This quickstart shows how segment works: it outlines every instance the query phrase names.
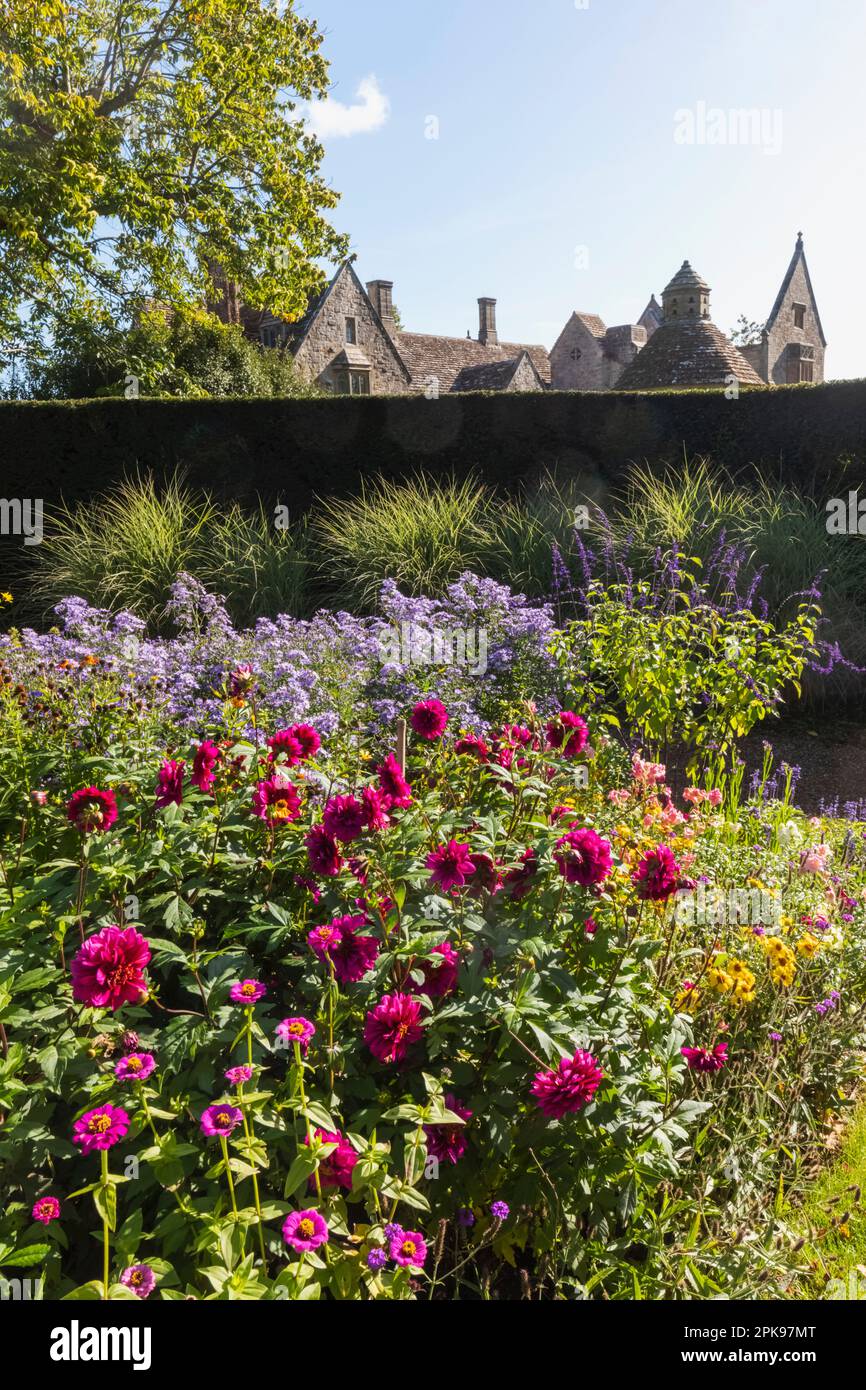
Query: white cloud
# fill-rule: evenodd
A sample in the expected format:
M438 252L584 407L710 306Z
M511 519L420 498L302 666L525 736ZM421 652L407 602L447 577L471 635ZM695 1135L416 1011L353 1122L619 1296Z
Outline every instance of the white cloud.
M312 133L322 140L369 133L382 127L388 119L390 106L387 96L382 92L374 75L361 79L355 95L360 99L356 104L347 105L330 97L309 102L307 114L307 124Z

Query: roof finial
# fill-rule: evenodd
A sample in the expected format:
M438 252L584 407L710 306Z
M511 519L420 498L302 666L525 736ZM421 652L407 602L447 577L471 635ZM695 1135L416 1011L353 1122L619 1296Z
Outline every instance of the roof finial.
M803 232L798 230L797 237L797 245L802 247L803 239Z

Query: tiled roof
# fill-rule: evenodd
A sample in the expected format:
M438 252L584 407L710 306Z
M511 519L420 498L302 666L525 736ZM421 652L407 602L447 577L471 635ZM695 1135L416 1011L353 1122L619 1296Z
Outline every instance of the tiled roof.
M643 390L669 387L722 386L731 375L742 384L764 385L762 378L723 333L708 320L677 320L664 323L655 332L634 360L623 372L616 384L617 391Z
M662 294L667 294L675 290L697 289L709 292L710 286L694 270L687 259L665 288Z
M591 334L596 337L603 337L607 330L604 321L597 315L579 311L575 311L575 315L584 325Z
M523 351L517 358L481 364L477 366L463 368L458 374L450 388L452 392L507 390L523 361L527 361L538 379L540 388L544 385L527 351Z
M547 350L542 346L502 342L496 345L482 344L473 338L456 338L427 334L401 332L395 336L397 348L411 374L414 385L424 387L432 376L438 380L440 392L448 392L453 388L458 377L465 369L509 363L514 367L516 361L525 350L545 385L550 383L550 368ZM471 389L498 389L493 387L476 387Z
M812 299L812 307L822 342L826 347L826 340L818 313L817 304L812 286L804 251L802 234L798 234L798 238L792 258L766 324L767 331L771 329L777 318L785 301L791 281L799 261L802 260L804 274L809 293Z

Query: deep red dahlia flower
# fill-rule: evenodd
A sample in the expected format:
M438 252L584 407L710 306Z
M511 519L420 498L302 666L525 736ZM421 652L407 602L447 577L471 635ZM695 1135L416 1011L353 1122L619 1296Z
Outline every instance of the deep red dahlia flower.
M375 1008L367 1013L364 1032L364 1040L374 1057L383 1062L400 1062L406 1056L409 1046L421 1038L423 1029L420 1023L421 1007L419 1000L408 994L395 993L391 995L384 995Z
M342 795L331 798L326 804L323 815L323 823L325 831L337 840L348 842L360 837L364 833L366 816L364 806L352 795Z
M321 1161L318 1170L319 1185L324 1189L339 1187L350 1190L352 1186L352 1173L358 1159L358 1154L352 1145L339 1131L331 1132L319 1128L315 1130L316 1137L324 1142L337 1145L335 1149ZM311 1192L316 1190L315 1174L309 1178L308 1187ZM304 1142L309 1146L310 1141L308 1137Z
M446 1122L442 1124L424 1125L428 1154L441 1162L456 1164L466 1151L468 1141L465 1126ZM462 1120L467 1121L472 1117L473 1111L460 1104L451 1092L445 1094L444 1100L446 1109L459 1116Z
M444 705L438 699L433 698L420 702L414 707L410 719L412 729L422 738L428 741L432 741L441 737L444 732L448 722L448 715Z
M159 769L156 790L156 805L159 809L174 804L181 805L183 801L183 786L185 761L166 760Z
M325 829L323 825L314 825L305 838L305 842L312 871L323 876L332 877L339 873L343 863L336 840Z
M665 900L677 891L680 879L680 868L670 848L666 844L661 844L643 856L631 877L639 898L660 901Z
M114 792L109 789L102 789L92 786L75 791L67 804L67 818L81 833L105 832L117 821L117 807Z
M560 871L569 883L576 883L584 887L591 887L600 884L612 871L611 848L609 842L603 839L591 827L570 831L556 842L554 858Z
M454 887L461 887L476 871L469 852L469 845L453 840L439 846L426 857L426 867L431 870L431 882L446 892Z
M388 809L409 807L412 799L410 785L406 780L396 757L389 753L382 764L377 767L380 787L382 791L388 799Z

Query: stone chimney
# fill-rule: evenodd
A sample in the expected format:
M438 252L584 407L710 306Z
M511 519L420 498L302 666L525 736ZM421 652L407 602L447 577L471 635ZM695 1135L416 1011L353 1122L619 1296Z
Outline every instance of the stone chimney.
M393 302L392 298L393 282L385 280L375 280L367 283L366 288L369 297L386 330L391 337L395 336L398 330L393 314Z
M496 298L480 297L478 301L479 311L479 328L478 341L484 345L498 345L498 336L496 326Z

